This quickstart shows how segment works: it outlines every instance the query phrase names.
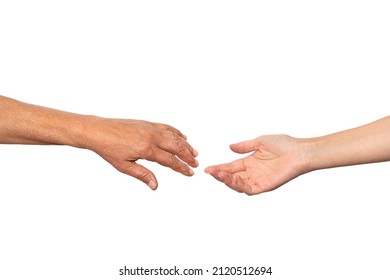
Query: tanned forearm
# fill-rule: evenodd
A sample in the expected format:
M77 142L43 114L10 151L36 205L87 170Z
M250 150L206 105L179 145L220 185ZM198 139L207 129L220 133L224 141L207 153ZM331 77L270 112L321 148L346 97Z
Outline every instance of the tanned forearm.
M80 139L83 129L86 116L76 114L24 103L7 97L0 96L0 144L50 144L61 145L80 146Z
M0 95L0 144L46 144L67 145L75 147L88 149L95 152L120 171L144 182L152 189L156 189L158 184L154 174L146 168L136 163L139 158L153 161L170 168L187 176L192 176L195 172L189 167L197 167L198 163L195 158L198 154L187 141L186 136L172 126L140 120L122 119L113 119L82 115L52 109L20 102Z

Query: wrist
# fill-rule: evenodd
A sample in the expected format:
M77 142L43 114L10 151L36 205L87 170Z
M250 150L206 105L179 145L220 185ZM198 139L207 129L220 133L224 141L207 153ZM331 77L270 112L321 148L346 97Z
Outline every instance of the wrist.
M71 143L68 145L75 147L83 149L91 149L92 146L94 141L92 136L94 135L93 129L97 121L102 118L96 116L90 115L80 115L78 119L74 122L74 126L71 129Z
M327 158L326 160L327 151L325 150L326 146L325 140L320 137L310 138L301 139L301 146L303 157L302 155L303 161L303 168L305 173L306 173L320 169L326 168L326 164Z

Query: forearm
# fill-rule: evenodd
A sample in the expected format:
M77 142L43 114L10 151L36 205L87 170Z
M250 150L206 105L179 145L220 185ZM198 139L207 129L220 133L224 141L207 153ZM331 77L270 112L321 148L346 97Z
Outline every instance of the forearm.
M0 97L0 144L44 144L67 145L80 147L80 142L82 138L86 120L86 116L70 113L25 103L1 96Z
M320 169L343 166L385 161L390 161L390 115L384 118L363 126L320 137L308 139L301 139L306 151L307 170L310 171Z

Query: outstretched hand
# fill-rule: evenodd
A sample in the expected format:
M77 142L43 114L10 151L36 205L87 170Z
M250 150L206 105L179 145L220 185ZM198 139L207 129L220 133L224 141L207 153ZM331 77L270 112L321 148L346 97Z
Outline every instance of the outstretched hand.
M229 163L222 164L206 167L205 172L211 175L216 179L224 183L229 187L239 192L243 192L249 195L257 194L273 190L300 175L306 172L304 167L305 158L298 139L285 135L270 135L266 136L261 136L255 139L233 144L230 147L233 151L240 154L254 152L248 156Z
M144 182L153 190L157 189L158 183L154 173L135 161L142 159L156 162L172 169L187 176L192 176L194 173L190 167L197 167L198 163L195 158L198 154L194 148L186 141L187 137L174 127L168 125L138 120L96 118L86 131L90 142L86 148L94 151L107 161L119 171L134 177Z

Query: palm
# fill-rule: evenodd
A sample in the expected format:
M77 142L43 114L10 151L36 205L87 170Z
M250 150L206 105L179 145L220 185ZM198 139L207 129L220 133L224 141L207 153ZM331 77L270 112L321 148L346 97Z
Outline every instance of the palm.
M278 187L295 177L294 170L291 170L293 160L295 159L288 155L276 155L272 158L265 158L261 151L255 151L253 154L243 159L243 163L245 167L244 171L236 173L240 177L248 178L246 183L253 191L258 192L263 192L273 190Z
M271 136L263 136L253 140L240 143L231 146L232 150L240 153L244 153L255 150L252 154L244 158L225 164L209 167L206 171L216 178L235 190L249 194L256 194L272 190L282 185L300 174L299 164L300 158L295 139L285 135L273 135Z

